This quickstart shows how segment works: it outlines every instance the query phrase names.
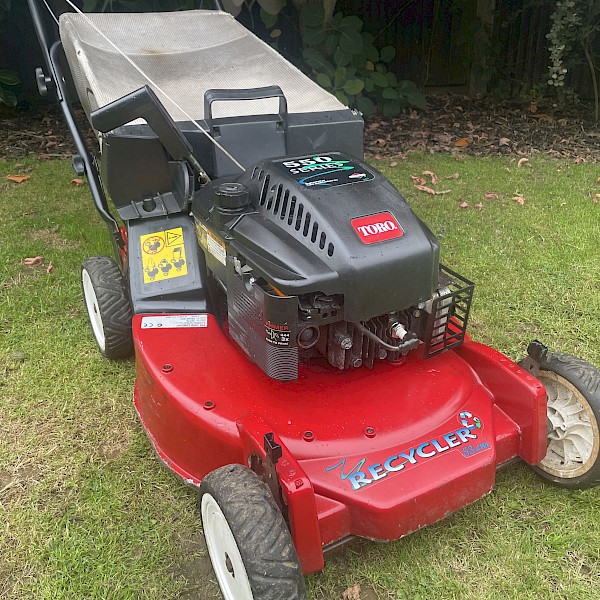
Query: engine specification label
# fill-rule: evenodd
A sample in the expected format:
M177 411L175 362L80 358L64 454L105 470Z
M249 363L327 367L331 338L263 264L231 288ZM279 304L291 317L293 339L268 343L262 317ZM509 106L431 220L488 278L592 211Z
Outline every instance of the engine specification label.
M183 229L179 227L163 231L159 231L140 236L142 254L144 284L170 279L188 274L185 251Z
M141 329L162 329L185 328L206 328L208 324L207 314L200 314L198 315L174 315L152 316L147 316L142 318L141 325Z
M316 188L331 187L369 181L374 179L374 175L362 165L344 155L336 153L309 157L280 160L273 162L301 185L309 189Z

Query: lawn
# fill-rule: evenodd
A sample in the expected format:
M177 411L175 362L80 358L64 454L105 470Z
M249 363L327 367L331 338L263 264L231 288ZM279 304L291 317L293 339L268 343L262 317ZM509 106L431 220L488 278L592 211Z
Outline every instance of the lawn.
M93 343L80 296L79 265L87 256L110 253L109 237L90 200L86 186L74 186L69 162L24 161L0 163L0 594L1 599L212 598L215 587L206 560L194 493L161 467L135 417L131 399L134 376L133 361L111 362L101 358ZM519 165L516 160L410 155L405 161L373 161L403 191L414 210L441 240L443 262L477 283L470 329L472 336L518 359L524 354L527 342L536 337L549 346L600 364L600 250L599 169L594 165L532 159ZM329 558L323 572L307 578L311 599L341 599L344 589L360 584L362 599L547 598L600 598L600 491L567 491L546 485L521 464L499 472L496 490L482 501L406 539L387 545L359 542ZM415 188L410 176L425 177L428 187L449 193L434 196ZM31 176L18 185L5 179L11 173ZM23 259L44 256L42 264L27 266ZM423 171L432 171L441 179L434 187Z

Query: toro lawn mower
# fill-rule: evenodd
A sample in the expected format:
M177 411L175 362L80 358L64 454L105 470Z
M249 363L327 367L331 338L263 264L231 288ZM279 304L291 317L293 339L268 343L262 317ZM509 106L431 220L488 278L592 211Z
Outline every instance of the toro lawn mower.
M540 342L532 342L520 366L494 350L471 340L466 331L474 285L439 261L439 243L386 178L362 161L363 119L306 77L222 10L217 0L211 10L146 14L84 14L73 9L60 15L59 31L36 0L28 0L47 66L36 71L40 92L55 94L76 142L75 171L87 177L95 204L112 235L116 259L95 256L82 265L83 292L95 340L107 358L136 357L135 409L160 459L187 483L197 487L204 533L218 582L226 600L305 599L304 575L323 568L324 552L354 537L394 541L490 493L498 465L520 457L545 479L572 489L600 484L600 372L581 359L549 351ZM86 148L73 117L73 103L78 99L99 137L101 163ZM104 190L109 194L124 227L111 215Z

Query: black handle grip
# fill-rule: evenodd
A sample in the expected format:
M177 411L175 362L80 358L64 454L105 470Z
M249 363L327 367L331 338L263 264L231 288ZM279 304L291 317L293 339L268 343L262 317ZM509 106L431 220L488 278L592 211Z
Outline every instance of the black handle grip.
M204 97L204 112L205 120L210 123L212 120L212 104L216 101L242 101L259 100L271 98L279 98L279 108L278 113L283 120L287 114L287 101L280 86L268 86L266 87L243 89L211 89L206 91Z
M105 133L139 118L144 119L156 134L166 150L174 160L189 159L193 151L191 145L176 126L174 121L156 95L147 85L91 113L91 120L94 128Z

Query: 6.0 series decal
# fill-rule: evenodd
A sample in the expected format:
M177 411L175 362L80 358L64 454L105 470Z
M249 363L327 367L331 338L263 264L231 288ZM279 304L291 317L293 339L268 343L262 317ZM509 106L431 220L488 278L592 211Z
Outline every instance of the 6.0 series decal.
M321 187L330 187L372 180L375 176L363 166L356 163L348 157L337 153L330 156L316 156L305 158L298 158L275 161L284 171L301 185L308 188Z
M463 457L468 458L477 453L491 448L490 444L483 442L473 446L470 440L477 440L478 436L473 430L482 429L483 425L480 419L465 411L458 414L458 419L463 426L446 434L419 444L405 451L390 456L380 463L375 463L365 467L366 459L362 458L353 467L346 471L346 458L325 469L328 473L340 467L340 479L349 481L353 490L357 490L387 476L391 473L402 471L409 465L418 465L424 460L438 455L451 449L461 447Z

